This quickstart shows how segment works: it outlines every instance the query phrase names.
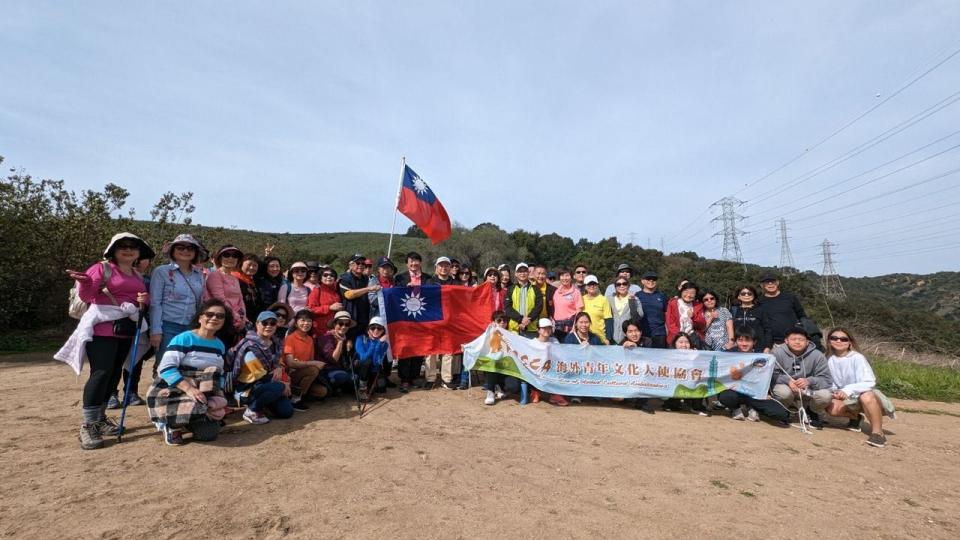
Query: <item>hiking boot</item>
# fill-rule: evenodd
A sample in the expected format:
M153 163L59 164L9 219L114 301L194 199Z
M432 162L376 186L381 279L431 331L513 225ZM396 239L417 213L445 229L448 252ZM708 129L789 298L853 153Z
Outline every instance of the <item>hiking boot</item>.
M108 417L106 417L94 424L101 436L117 436L121 431L116 421Z
M466 382L461 382L458 388L456 389L461 390L469 390L469 384Z
M269 419L264 415L260 414L255 411L251 409L247 408L244 412L242 417L244 421L253 424L257 425L269 423Z
M486 390L486 396L484 402L485 405L494 405L496 401L495 393L492 391L488 390L487 392Z
M140 406L145 405L145 401L136 393L132 393L128 399L127 402L129 406Z
M95 424L89 424L85 423L81 425L79 433L80 445L82 449L87 450L98 449L103 447L104 443L98 429Z
M163 431L164 439L165 444L172 446L177 446L185 444L185 441L182 436L182 430L178 429L172 429L164 425Z
M872 433L866 442L866 444L870 445L877 448L884 448L886 445L886 437L881 433Z
M751 421L752 422L757 422L760 420L758 412L754 409L753 408L749 408L747 412L747 420Z
M109 397L107 405L107 409L119 409L121 406L121 404L116 393L114 393Z
M448 390L457 390L459 386L459 385L452 382L445 382L445 381L441 383L441 387Z
M740 421L744 421L745 419L746 418L742 407L737 407L734 411L732 415L732 419L735 420Z

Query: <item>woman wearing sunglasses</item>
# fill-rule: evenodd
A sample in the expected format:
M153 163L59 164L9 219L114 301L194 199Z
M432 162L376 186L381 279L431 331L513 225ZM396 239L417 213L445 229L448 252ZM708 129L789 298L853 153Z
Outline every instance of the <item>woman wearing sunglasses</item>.
M242 419L252 424L264 424L270 421L266 415L268 411L276 418L290 418L294 412L293 404L290 399L292 395L289 377L283 365L282 356L282 344L275 336L279 320L274 312L264 311L258 315L255 326L238 345L234 353L233 375L235 383L235 393L240 404L247 406Z
M344 308L337 283L337 274L332 268L326 267L321 269L320 280L320 285L312 290L308 299L307 307L314 315L315 328L319 329L326 328L337 312Z
M165 443L169 445L184 444L183 431L193 432L193 441L211 441L217 438L220 428L219 421L226 415L228 403L223 392L224 363L225 345L222 339L224 332L230 332L232 324L232 315L222 300L212 299L202 304L190 324L191 330L179 334L172 339L158 366L158 375L147 394L148 413L151 419L163 434Z
M134 335L138 332L139 325L121 306L128 305L146 307L149 297L144 281L134 269L134 264L143 257L154 258L154 253L144 241L130 233L119 233L113 237L103 253L103 261L95 263L83 272L65 270L69 277L76 281L77 297L90 306L83 315L74 334L81 337L79 346L70 351L56 353L76 360L77 373L84 354L89 363L90 374L83 391L83 422L80 428L81 448L87 450L103 447L102 436L115 436L118 431L115 423L105 415L108 399L120 380L124 362L128 358ZM130 311L136 314L136 307L129 307Z
M870 433L867 444L880 448L886 446L886 438L882 428L883 416L887 415L894 419L895 409L891 401L876 388L876 378L868 361L857 349L858 345L850 332L840 327L831 330L827 335L828 366L832 380L832 400L826 410L828 416L827 420L832 422L833 418L848 420L848 430L861 431L860 414L864 415L869 423Z
M762 307L757 303L757 290L750 285L743 285L736 290L732 304L731 313L734 328L747 327L751 329L755 338L754 352L769 352L769 340L761 323L762 317Z
M373 316L368 324L366 334L357 337L355 347L354 369L359 380L361 400L369 400L369 392L386 393L387 379L390 373L387 361L388 344L384 319L379 316Z
M350 374L344 368L352 355L353 344L347 337L347 332L356 325L349 312L340 310L327 323L328 331L315 337L317 358L325 365L321 371L321 380L326 382L334 394L350 386Z
M643 309L635 295L630 293L629 289L630 285L629 281L623 277L618 277L614 282L614 294L608 297L608 302L610 305L613 317L613 339L610 343L621 343L625 337L623 327L624 323L631 320L638 321L642 319L643 315Z
M239 268L243 256L242 251L232 245L224 245L213 258L216 266L216 271L208 273L203 300L220 299L232 312L234 328L242 334L247 324L247 315L239 280L231 274Z
M720 305L719 298L713 290L706 290L700 298L703 305L703 312L706 328L704 332L704 342L707 350L724 351L735 347L734 336L734 324L731 312L726 308Z
M291 266L287 274L287 285L281 288L278 294L278 301L288 304L295 313L303 309L307 309L308 304L308 300L311 290L307 283L308 267L304 262L298 261Z

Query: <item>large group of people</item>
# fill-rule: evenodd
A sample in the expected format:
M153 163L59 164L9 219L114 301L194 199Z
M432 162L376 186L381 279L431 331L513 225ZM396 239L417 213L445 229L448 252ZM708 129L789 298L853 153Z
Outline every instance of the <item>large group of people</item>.
M251 425L287 418L317 402L343 395L364 402L392 387L403 393L434 388L465 389L481 376L486 406L515 393L521 404L546 402L560 407L582 402L582 398L544 394L528 382L495 373L471 373L463 368L460 351L442 351L423 357L393 358L377 294L383 288L431 285L469 287L487 283L493 290L489 321L502 329L545 342L629 347L691 349L772 354L777 364L768 399L757 399L728 389L708 400L663 400L662 409L705 415L724 410L733 420L767 421L774 426L790 427L795 416L808 417L816 428L827 425L859 430L863 418L870 431L867 444L884 447L883 417L894 414L891 402L876 388L876 378L850 330L832 328L820 346L797 296L782 290L776 274L762 275L759 289L748 283L736 288L730 300L685 278L667 293L660 288L657 271L646 269L634 284L635 271L628 263L617 266L615 279L602 290L600 280L583 264L551 270L542 265L521 262L477 271L451 257L437 257L429 274L419 253L409 252L402 273L387 256L372 260L358 253L350 258L345 273L315 261L294 261L286 268L268 245L262 257L227 244L211 255L198 239L183 233L164 245L162 255L169 261L146 271L156 255L146 242L129 232L114 235L99 260L84 271L66 270L76 282L77 297L91 307L78 324L90 373L84 388L80 443L82 449L96 449L121 429L105 410L126 405L144 405L166 444L215 440L227 415L236 410ZM143 400L138 394L140 372L149 356L155 357L152 383ZM149 329L144 352L132 349L141 331L131 311L142 313ZM631 400L637 409L654 414L653 398Z

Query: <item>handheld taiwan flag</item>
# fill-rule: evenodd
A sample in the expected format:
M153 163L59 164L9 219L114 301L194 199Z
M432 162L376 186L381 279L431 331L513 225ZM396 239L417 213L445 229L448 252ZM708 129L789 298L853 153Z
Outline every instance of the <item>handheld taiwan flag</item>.
M436 245L451 236L451 222L445 209L425 181L418 176L409 166L404 165L402 184L397 209L417 225L427 236Z
M483 333L489 324L492 305L492 289L489 282L477 287L428 285L417 287L398 287L382 289L391 351L396 358L404 358L434 354L455 354L461 352L462 345L470 342Z

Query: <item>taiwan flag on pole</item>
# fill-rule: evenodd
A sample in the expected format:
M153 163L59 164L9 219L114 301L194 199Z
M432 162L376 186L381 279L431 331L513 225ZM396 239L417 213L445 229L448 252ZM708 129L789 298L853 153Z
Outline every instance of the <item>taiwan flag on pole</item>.
M451 222L445 209L425 181L420 178L409 166L404 165L402 185L397 209L417 225L427 236L436 245L451 236Z
M455 354L461 352L462 345L470 342L483 333L489 324L492 307L492 287L489 282L477 287L426 285L418 287L398 287L382 289L385 313L391 350L395 357L402 358L435 354Z

